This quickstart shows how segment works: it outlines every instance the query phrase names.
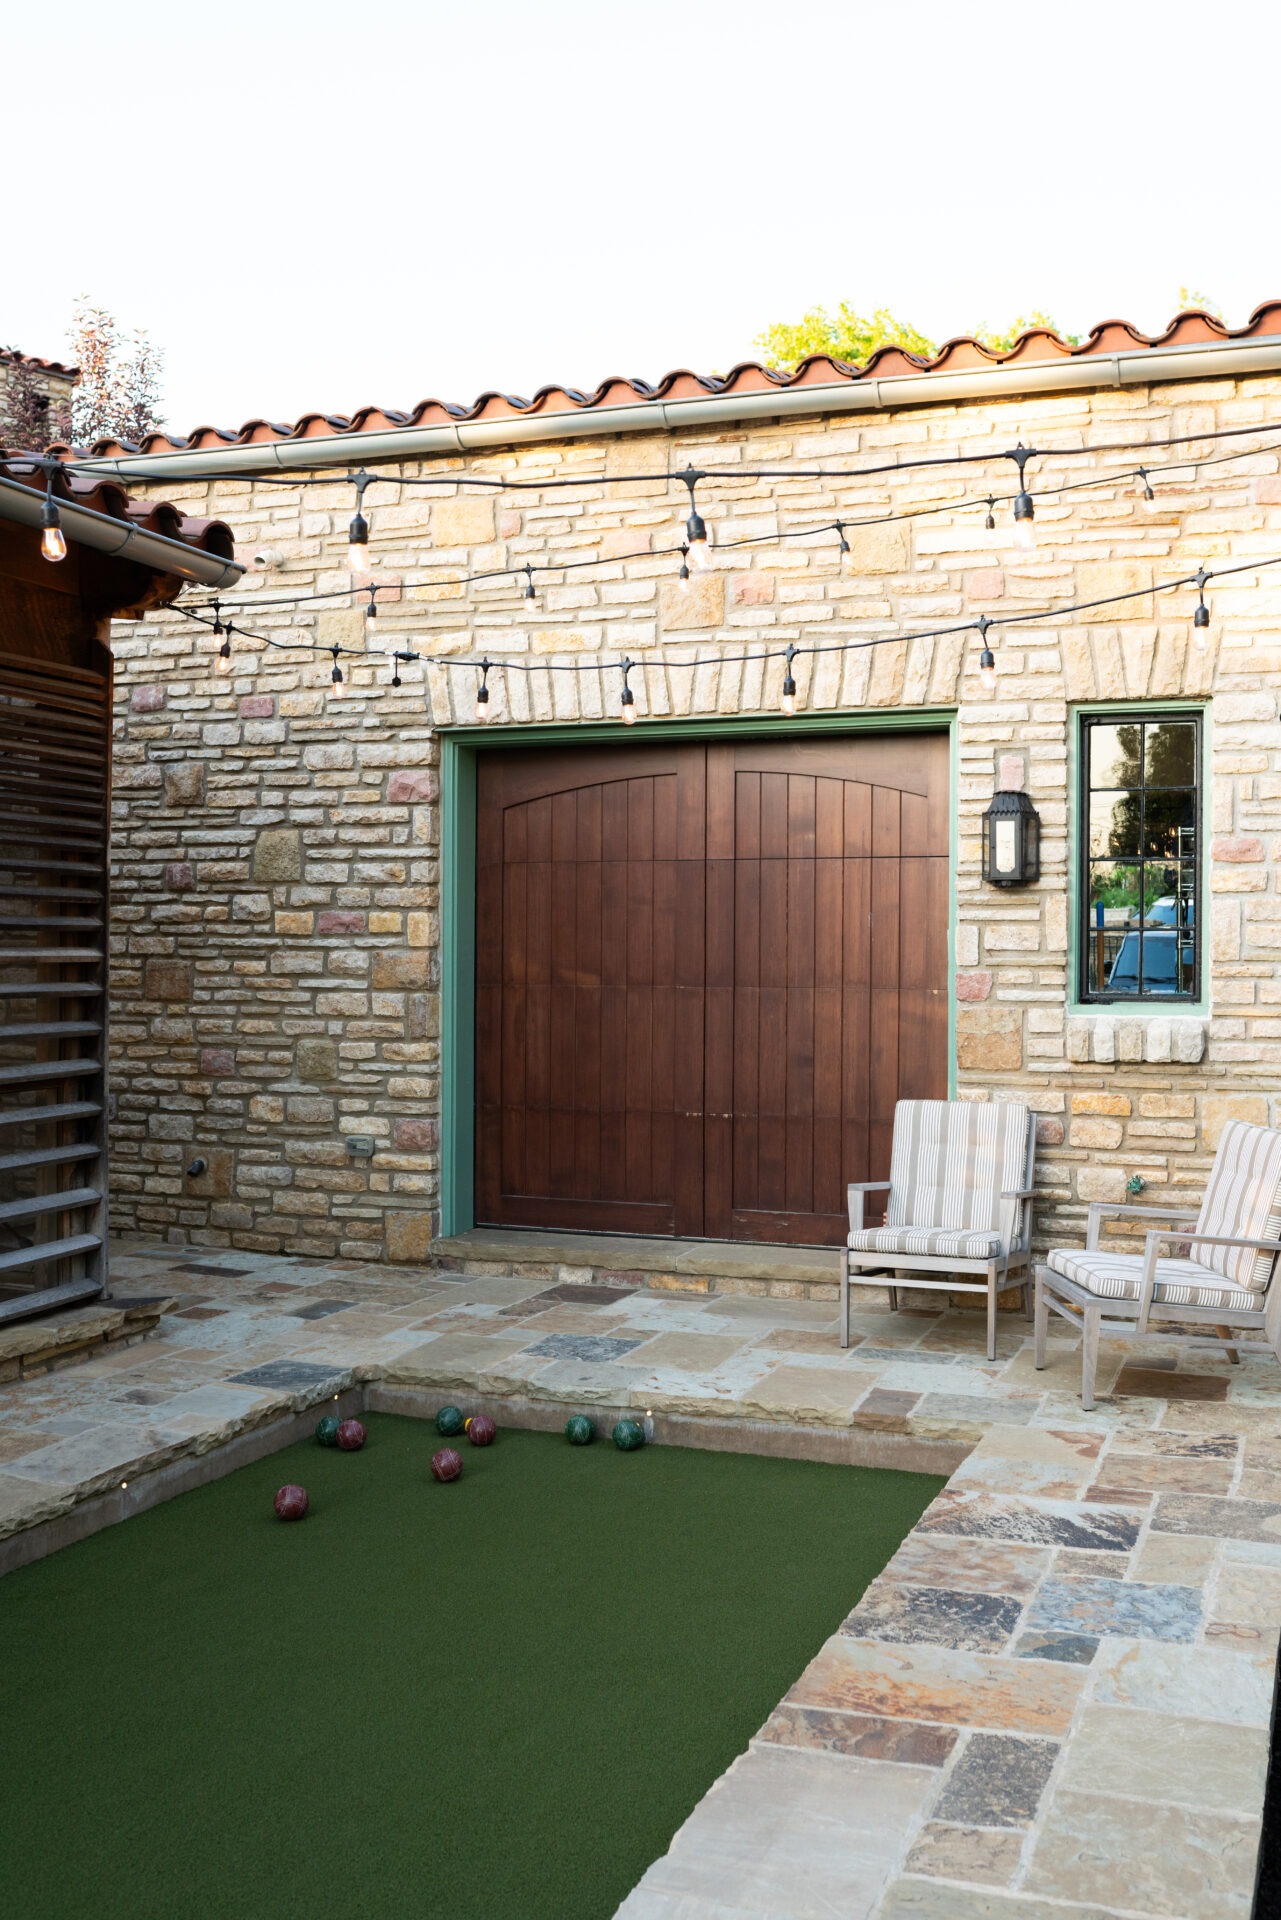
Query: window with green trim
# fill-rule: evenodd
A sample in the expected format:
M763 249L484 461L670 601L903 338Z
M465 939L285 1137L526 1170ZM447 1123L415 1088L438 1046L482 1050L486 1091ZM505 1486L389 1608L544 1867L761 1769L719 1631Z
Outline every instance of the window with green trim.
M1100 714L1081 718L1080 769L1080 978L1083 1001L1195 1001L1200 995L1202 917L1199 899L1201 808L1201 715L1184 713Z

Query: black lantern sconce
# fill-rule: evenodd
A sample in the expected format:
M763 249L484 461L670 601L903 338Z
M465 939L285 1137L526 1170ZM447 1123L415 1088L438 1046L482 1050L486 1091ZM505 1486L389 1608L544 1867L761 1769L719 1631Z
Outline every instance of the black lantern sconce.
M1026 886L1040 878L1040 818L1028 797L1023 791L997 790L982 818L982 854L984 878L989 884L1000 887Z

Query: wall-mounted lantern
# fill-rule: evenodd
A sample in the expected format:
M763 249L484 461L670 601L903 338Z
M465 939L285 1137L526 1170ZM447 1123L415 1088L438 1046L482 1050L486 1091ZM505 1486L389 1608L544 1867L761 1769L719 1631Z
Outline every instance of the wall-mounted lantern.
M1001 887L1025 886L1040 878L1040 818L1027 795L1021 791L997 790L982 820L982 853L984 877L989 884Z

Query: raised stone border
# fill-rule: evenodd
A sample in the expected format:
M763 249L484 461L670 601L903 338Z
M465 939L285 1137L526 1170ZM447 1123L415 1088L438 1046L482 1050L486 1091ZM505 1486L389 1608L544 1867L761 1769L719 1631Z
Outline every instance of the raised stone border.
M110 1299L65 1311L52 1318L15 1322L0 1328L0 1383L37 1376L54 1368L89 1359L104 1346L129 1345L156 1331L162 1316L176 1304L174 1298L157 1296Z

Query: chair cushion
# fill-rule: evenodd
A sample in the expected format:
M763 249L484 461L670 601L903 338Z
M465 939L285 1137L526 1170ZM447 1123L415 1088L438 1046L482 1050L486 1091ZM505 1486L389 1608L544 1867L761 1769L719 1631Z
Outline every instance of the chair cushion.
M1230 1121L1224 1128L1196 1226L1203 1233L1277 1241L1281 1227L1281 1132L1240 1121ZM1198 1246L1194 1231L1189 1249L1192 1257L1237 1285L1262 1291L1268 1284L1277 1257L1271 1253L1245 1248Z
M1154 1303L1212 1308L1234 1308L1257 1312L1261 1304L1257 1292L1226 1282L1219 1273L1191 1259L1158 1259ZM1137 1301L1141 1292L1143 1255L1057 1248L1047 1255L1047 1266L1098 1297Z
M885 1227L852 1231L847 1238L850 1250L909 1256L914 1254L973 1259L987 1259L1001 1256L1002 1246L999 1234L959 1229Z
M899 1101L895 1110L889 1196L885 1227L949 1228L994 1233L1001 1227L1001 1192L1022 1189L1025 1180L1029 1111L1016 1102Z

